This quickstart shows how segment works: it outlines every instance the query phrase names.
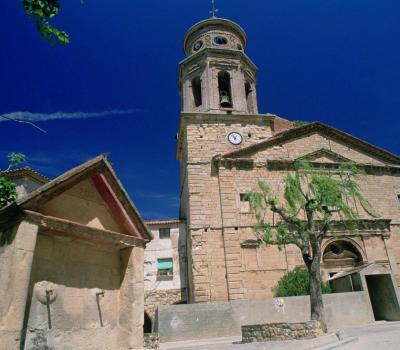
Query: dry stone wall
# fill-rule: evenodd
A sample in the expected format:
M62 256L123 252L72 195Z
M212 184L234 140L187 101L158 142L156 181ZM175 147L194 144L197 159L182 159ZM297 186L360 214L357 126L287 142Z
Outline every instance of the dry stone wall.
M298 323L275 323L259 325L254 325L242 326L242 342L245 343L257 342L272 341L293 340L310 339L315 338L324 334L320 324L318 321L308 321L310 322Z
M151 290L145 292L145 300L144 304L145 306L145 310L150 318L154 320L156 312L159 306L164 305L170 305L186 301L186 297L183 290L179 289L166 289L164 290Z

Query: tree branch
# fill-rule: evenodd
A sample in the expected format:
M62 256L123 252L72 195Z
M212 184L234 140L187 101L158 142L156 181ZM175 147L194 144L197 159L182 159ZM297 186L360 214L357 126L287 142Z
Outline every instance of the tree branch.
M298 219L294 216L288 215L283 207L280 207L273 203L270 203L271 207L271 211L272 211L280 215L284 221L293 225L299 228L299 222L298 224L299 219Z
M45 133L47 133L47 131L46 131L35 124L33 122L21 120L8 117L4 115L0 115L0 118L3 118L9 121L13 121L17 123L29 124L30 125L42 132Z

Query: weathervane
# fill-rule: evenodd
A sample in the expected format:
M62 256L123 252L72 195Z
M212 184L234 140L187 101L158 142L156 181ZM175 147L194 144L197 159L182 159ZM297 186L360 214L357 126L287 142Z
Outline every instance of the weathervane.
M212 11L211 9L210 13L212 16L212 18L216 18L216 13L219 12L219 9L216 9L215 6L215 0L211 0L212 4Z

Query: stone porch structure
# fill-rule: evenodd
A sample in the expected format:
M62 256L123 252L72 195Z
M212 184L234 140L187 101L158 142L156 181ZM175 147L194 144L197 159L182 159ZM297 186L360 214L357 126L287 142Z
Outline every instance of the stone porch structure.
M107 160L100 156L81 165L47 183L0 211L1 239L0 258L0 349L6 350L37 347L53 349L134 349L143 347L143 302L144 296L143 273L143 256L145 245L152 237Z

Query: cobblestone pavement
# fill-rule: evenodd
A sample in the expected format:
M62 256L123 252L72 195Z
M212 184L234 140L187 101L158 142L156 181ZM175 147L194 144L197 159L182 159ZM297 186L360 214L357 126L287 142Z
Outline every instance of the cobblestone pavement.
M257 350L328 350L332 349L345 350L400 350L400 322L385 322L383 323L377 323L373 325L360 327L346 327L338 331L343 339L343 344L337 341L336 335L332 334L312 340L276 342L255 343L247 344L240 344L237 339L219 339L202 344L194 342L183 342L174 344L162 344L161 349L164 350Z

